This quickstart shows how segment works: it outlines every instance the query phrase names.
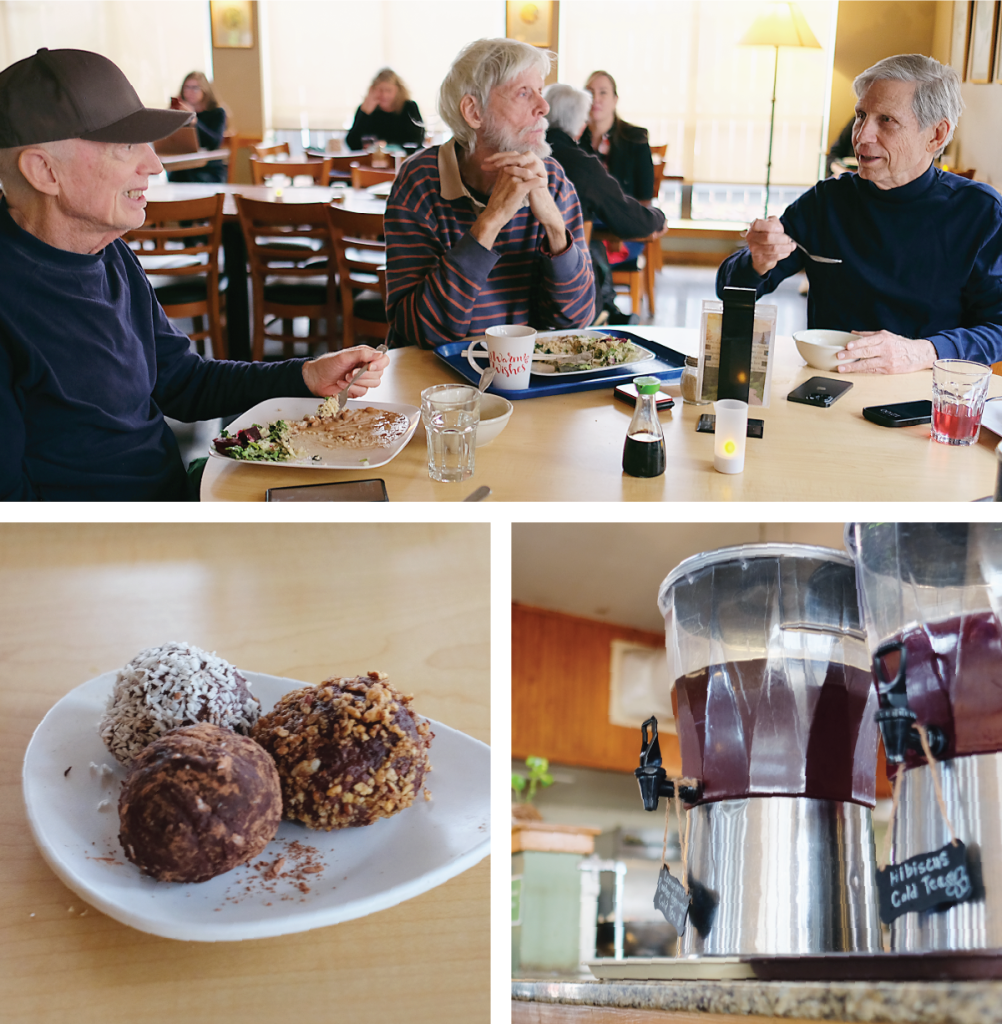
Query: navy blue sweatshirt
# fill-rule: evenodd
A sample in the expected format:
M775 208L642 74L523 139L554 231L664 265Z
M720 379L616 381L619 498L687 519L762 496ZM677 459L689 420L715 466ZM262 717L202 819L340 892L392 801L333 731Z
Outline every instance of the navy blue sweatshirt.
M785 278L805 268L809 279L808 327L844 330L886 330L908 338L930 340L940 358L962 357L987 364L1002 359L1002 197L990 187L932 167L921 177L899 188L882 190L854 173L824 180L793 203L780 218L787 233L814 255L843 259L842 264L820 264L809 260L798 250L762 277L754 271L748 249L728 257L717 273L717 294L727 285L755 288L759 297L770 292Z
M55 249L17 226L3 200L0 209L0 498L11 500L185 500L186 477L177 444L163 414L186 422L238 413L272 396L309 396L302 378L302 359L270 364L204 360L189 349L189 341L164 315L131 249L119 239L94 256Z

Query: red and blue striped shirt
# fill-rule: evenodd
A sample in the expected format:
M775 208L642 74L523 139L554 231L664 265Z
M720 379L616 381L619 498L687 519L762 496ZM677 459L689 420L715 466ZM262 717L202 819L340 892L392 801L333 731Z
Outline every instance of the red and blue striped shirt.
M541 329L582 328L593 322L595 292L592 265L584 237L582 213L576 191L559 164L551 158L545 160L550 189L572 242L558 255L550 255L545 230L525 205L499 233L491 251L483 247L469 232L483 208L460 184L452 142L417 153L403 164L390 193L384 220L387 255L387 310L390 345L416 344L428 348L484 332L488 327L502 323L528 324ZM448 179L454 169L456 182L443 181L443 171Z

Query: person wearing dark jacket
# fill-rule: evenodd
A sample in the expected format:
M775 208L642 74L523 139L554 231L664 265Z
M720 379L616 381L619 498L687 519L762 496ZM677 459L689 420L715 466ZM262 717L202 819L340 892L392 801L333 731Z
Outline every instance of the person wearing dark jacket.
M591 102L590 93L565 84L554 84L545 89L544 95L550 107L546 140L551 147L553 157L561 164L577 192L585 220L600 221L607 229L621 238L641 238L666 232L664 213L644 205L628 195L598 157L577 141L584 131ZM610 268L603 243L594 240L589 246L596 280L596 309L607 311L609 324L631 322L631 318L621 313L616 306Z
M421 146L425 132L418 105L411 99L406 86L396 73L387 67L379 71L370 86L366 98L356 111L354 122L346 137L346 144L350 150L363 149L363 138L372 137L392 145Z
M226 111L218 101L211 84L203 72L193 71L187 75L182 85L180 96L171 103L175 109L185 110L195 114L198 144L201 149L214 150L222 148L226 125ZM168 180L174 182L196 182L221 183L227 181L227 165L221 161L211 161L203 167L168 172Z
M348 387L355 396L378 384L388 359L363 345L307 360L247 363L203 359L191 350L188 338L167 319L137 258L121 236L144 223L148 180L163 168L149 143L169 135L191 119L191 112L146 108L119 68L99 54L72 49L42 50L0 72L0 421L0 500L185 500L190 482L165 415L190 422L238 413L268 398L336 395ZM368 366L356 382L352 371Z
M612 176L620 183L625 193L642 202L648 202L654 198L654 171L647 130L624 121L617 114L618 95L615 80L606 71L595 71L589 78L585 87L591 95L591 107L586 128L580 140L582 146L592 150L600 157Z

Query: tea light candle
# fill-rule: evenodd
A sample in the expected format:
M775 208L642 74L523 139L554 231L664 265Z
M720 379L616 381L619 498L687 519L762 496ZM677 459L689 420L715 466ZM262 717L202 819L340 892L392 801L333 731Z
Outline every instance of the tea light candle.
M736 474L743 472L744 464L748 411L748 403L733 399L723 399L715 402L714 467L719 473Z

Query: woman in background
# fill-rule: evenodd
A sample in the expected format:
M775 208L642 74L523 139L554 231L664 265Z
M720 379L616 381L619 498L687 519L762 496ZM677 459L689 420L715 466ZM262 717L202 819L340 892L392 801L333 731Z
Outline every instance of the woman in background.
M222 148L226 122L226 112L217 100L211 84L203 72L193 71L187 75L181 87L180 96L172 99L172 108L187 110L196 114L196 126L199 148L212 150ZM168 172L168 180L179 182L225 182L227 178L227 167L222 161L212 161L204 167Z
M609 172L620 184L626 194L642 202L650 202L654 197L654 172L647 130L621 120L616 113L618 95L615 80L606 71L595 71L589 78L585 87L592 95L592 105L589 116L589 123L579 143L592 150L603 160Z
M354 122L346 137L346 144L350 150L361 150L363 138L371 137L393 145L421 145L424 138L424 128L418 106L411 98L406 86L396 73L387 67L379 71L371 83L366 98L356 111Z

